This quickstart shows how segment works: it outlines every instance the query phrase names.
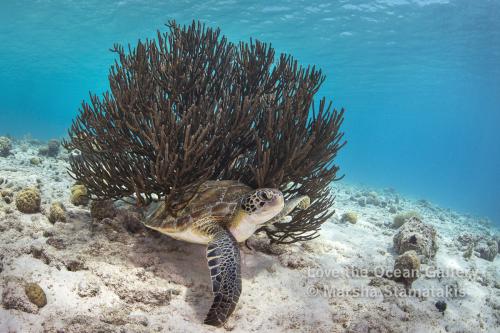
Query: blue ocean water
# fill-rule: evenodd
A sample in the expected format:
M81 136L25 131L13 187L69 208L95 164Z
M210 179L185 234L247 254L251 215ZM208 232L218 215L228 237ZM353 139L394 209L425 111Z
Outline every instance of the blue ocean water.
M30 0L2 0L0 7L0 135L22 136L29 132L34 137L45 139L64 136L81 102L90 91L101 92L107 89L107 72L115 56L107 50L116 42L135 43L138 38L154 37L156 29L165 30L164 23L172 18L183 24L195 19L220 28L232 41L247 40L252 37L271 42L277 50L292 53L302 64L317 64L328 77L319 94L331 97L335 106L347 108L344 130L349 143L341 153L338 160L347 181L382 187L393 187L412 197L428 199L446 207L489 217L500 223L500 0L418 0L330 1L318 0L262 1L211 0L197 1L122 0L118 1Z

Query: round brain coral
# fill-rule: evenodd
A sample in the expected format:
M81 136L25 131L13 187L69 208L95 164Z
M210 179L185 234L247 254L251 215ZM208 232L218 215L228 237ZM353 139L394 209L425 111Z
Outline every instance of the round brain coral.
M397 228L401 227L401 226L412 218L415 217L419 219L422 219L421 215L417 212L413 211L410 211L394 216L393 221L393 227Z
M16 198L16 205L17 209L21 212L30 214L32 213L36 213L40 211L41 197L40 192L35 188L26 188L17 193Z
M347 212L342 215L341 220L343 222L348 222L352 224L356 224L358 220L358 215L354 212Z

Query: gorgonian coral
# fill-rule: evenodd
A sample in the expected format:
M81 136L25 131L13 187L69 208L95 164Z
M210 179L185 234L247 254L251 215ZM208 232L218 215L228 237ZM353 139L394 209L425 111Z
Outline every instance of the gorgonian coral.
M334 201L328 187L336 178L338 168L333 161L344 142L340 129L343 119L343 111L337 112L323 97L315 107L313 98L326 77L315 67L303 67L290 55L282 54L276 58L274 49L266 43L251 40L247 43L232 44L216 29L208 28L198 22L182 27L172 21L168 23L169 31L163 34L159 32L156 39L144 41L126 49L119 45L112 47L118 58L109 73L110 91L100 97L93 95L83 105L69 132L70 139L63 144L70 150L78 149L81 153L80 158L71 160L72 175L98 200L119 199L135 194L140 205L147 205L156 195L166 201L168 208L174 215L204 181L220 179L235 179L254 187L279 187L287 198L300 194L309 195L313 202L309 209L294 213L292 222L261 228L273 241L285 243L314 238L320 226L334 212L329 209Z

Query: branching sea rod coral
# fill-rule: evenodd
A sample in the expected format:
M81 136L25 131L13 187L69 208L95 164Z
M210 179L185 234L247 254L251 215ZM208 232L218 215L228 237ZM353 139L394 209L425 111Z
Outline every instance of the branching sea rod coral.
M310 209L293 212L293 220L261 228L272 241L285 243L314 238L321 225L334 212L329 209L334 201L328 187L336 178L338 168L333 161L338 151L345 144L340 128L343 118L343 111L337 112L324 98L314 107L313 98L326 77L315 67L302 68L292 56L282 54L276 60L274 49L268 44L252 40L248 43L231 44L217 29L207 28L199 23L181 27L171 20L168 33L158 33L156 40L139 41L135 48L115 45L113 49L119 56L109 73L110 90L101 97L91 95L89 104L85 101L69 132L70 141L63 143L68 150L79 149L81 158L71 160L71 171L76 180L85 185L91 195L97 200L118 199L135 194L141 205L147 205L156 196L164 199L171 215L182 209L204 181L226 179L238 180L253 187L273 187L281 189L287 198L298 195L308 195L312 201Z

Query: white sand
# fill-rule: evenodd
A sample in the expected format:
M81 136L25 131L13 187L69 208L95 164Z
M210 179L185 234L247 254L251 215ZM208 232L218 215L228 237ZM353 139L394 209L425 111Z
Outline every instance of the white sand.
M491 262L474 256L469 260L465 260L454 239L463 232L482 234L495 232L490 226L478 223L478 219L442 209L431 204L425 205L400 197L401 211L416 210L423 216L423 221L437 228L439 249L435 259L421 266L423 270L452 269L464 272L470 276L444 277L421 276L412 286L421 293L419 297L382 294L379 287L370 287L373 276L349 276L348 272L355 270L375 271L392 268L395 256L392 240L396 230L390 227L393 215L385 208L372 205L362 207L350 197L365 190L341 183L334 185L337 196L335 217L323 225L321 237L309 242L284 246L269 246L264 236L251 238L252 251L242 246L243 292L236 310L224 328L217 329L201 324L212 300L210 283L203 246L184 243L145 229L135 233L127 232L120 221L127 212L122 207L118 217L106 223L93 223L87 207L75 207L69 201L69 189L73 181L66 173L67 164L63 158L44 158L40 166L31 165L29 159L37 154L37 146L18 142L12 151L15 155L0 159L0 177L9 181L0 186L0 190L9 187L14 190L39 184L42 194L42 213L27 215L17 211L14 203L8 204L0 200L0 296L19 298L19 304L29 307L23 311L0 306L0 332L215 332L227 330L241 332L497 332L500 324L500 257ZM39 309L27 300L22 287L25 282L38 283L46 293L47 305ZM44 213L53 201L62 201L67 209L68 222L51 224ZM444 290L447 286L463 293L463 297L431 297L424 292ZM340 215L350 211L358 212L359 221L355 224L340 221ZM402 292L403 285L381 278L385 286ZM437 300L446 300L447 310L442 315L434 305ZM379 191L378 196L393 200L397 194ZM370 292L369 297L356 296L361 292Z

